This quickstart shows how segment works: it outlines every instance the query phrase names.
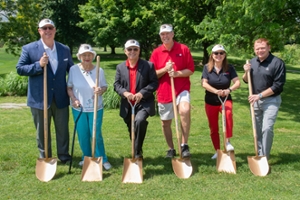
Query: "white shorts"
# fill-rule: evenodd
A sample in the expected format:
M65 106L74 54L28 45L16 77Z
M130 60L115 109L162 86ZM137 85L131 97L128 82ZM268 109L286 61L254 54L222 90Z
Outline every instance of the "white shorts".
M167 104L158 103L158 109L161 121L162 120L170 120L174 118L174 116L173 103L165 103ZM176 99L176 105L177 105L181 102L185 102L183 101L190 103L190 93L186 90L185 90L179 94Z

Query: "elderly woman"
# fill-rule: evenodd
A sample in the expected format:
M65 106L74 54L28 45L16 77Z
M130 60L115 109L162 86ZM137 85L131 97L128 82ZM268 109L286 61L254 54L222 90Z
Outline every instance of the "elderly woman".
M206 114L208 119L210 130L210 134L213 145L215 150L220 149L220 145L219 128L218 121L219 113L222 109L221 103L218 97L219 95L223 102L227 95L228 96L225 104L226 126L226 151L233 151L234 149L230 142L230 138L232 137L233 124L232 111L232 99L230 93L239 88L240 86L240 81L235 70L233 66L228 64L225 48L219 44L213 47L212 52L209 58L209 62L204 66L202 77L202 86L206 89L205 100L205 106ZM212 159L217 159L217 154L216 152L212 157ZM231 86L231 80L234 83Z
M85 156L92 157L91 146L91 142L93 126L94 106L94 96L99 94L98 102L97 115L96 130L96 134L95 157L103 157L103 167L108 171L111 167L111 166L105 153L104 142L103 143L102 130L103 108L102 97L103 93L107 90L107 84L105 78L103 69L100 68L99 73L99 85L97 86L95 85L96 73L96 66L92 63L95 58L96 53L89 44L82 44L78 50L77 57L81 63L75 65L71 67L68 78L68 87L67 91L71 101L72 110L74 121L79 114L81 109L80 106L82 106L82 114L77 123L77 130L79 143L83 154L82 159ZM83 164L83 160L78 163L81 167Z

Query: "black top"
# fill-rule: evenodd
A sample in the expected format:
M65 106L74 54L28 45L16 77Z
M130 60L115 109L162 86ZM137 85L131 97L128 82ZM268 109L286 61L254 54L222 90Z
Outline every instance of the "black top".
M231 65L229 65L229 67L228 71L225 72L224 73L222 68L218 75L215 69L214 69L210 72L208 72L208 66L206 65L205 64L202 75L202 79L204 78L208 80L208 84L217 89L228 89L230 86L232 78L233 79L237 77L237 74L233 66ZM205 103L212 105L221 105L221 103L219 100L217 95L206 90L205 101ZM231 96L229 93L227 100L232 100ZM220 98L223 100L226 98Z
M251 74L252 86L253 94L258 94L269 88L271 88L274 93L274 94L270 96L276 96L278 95L283 91L283 87L285 83L286 79L286 71L284 62L282 60L270 53L269 55L264 61L260 62L260 60L256 57L250 60L251 68Z

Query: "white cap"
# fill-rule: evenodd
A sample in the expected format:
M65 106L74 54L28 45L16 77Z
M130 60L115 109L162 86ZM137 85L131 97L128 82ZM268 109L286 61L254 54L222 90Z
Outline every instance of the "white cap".
M164 24L160 26L160 30L159 34L161 34L163 32L172 32L173 30L173 29L172 25L168 24Z
M139 47L140 47L140 46L139 42L133 39L128 40L125 44L125 49L132 46Z
M39 26L38 24L39 28L45 27L43 26L47 25L53 25L51 26L55 27L55 25L53 21L49 19L43 19L39 22Z
M81 44L79 48L77 55L76 53L78 60L80 60L80 55L84 53L89 52L93 54L94 55L93 60L96 56L96 52L92 49L91 45L87 44Z
M221 50L225 52L226 52L226 51L223 45L218 44L216 45L212 48L212 52L215 52Z

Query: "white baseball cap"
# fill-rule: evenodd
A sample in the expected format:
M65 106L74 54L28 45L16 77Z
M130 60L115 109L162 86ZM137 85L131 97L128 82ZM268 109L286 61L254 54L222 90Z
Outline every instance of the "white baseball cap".
M55 27L55 25L53 21L49 19L43 19L39 22L39 26L38 24L39 28L45 27L43 26L47 25L53 25L51 26Z
M212 48L212 52L215 52L221 50L225 52L226 52L226 51L223 45L218 44L216 45Z
M87 44L81 44L79 48L77 55L76 53L78 60L80 60L80 55L84 53L89 52L93 54L94 55L93 60L96 56L96 52L92 49L91 45Z
M140 47L140 46L139 42L133 39L128 40L125 44L125 49L132 46L139 47Z
M163 32L172 32L173 30L173 29L172 25L168 24L164 24L160 26L160 29L159 34L161 34Z

